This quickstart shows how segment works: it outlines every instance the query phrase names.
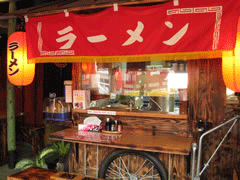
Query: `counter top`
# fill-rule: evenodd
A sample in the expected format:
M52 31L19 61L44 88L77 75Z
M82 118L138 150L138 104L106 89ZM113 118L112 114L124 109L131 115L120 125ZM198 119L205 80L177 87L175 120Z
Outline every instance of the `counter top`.
M115 134L111 134L100 132L78 131L78 128L70 128L64 130L52 133L48 136L52 140L56 140L70 142L88 144L92 144L117 148L140 150L165 153L174 154L188 155L191 149L192 139L191 137L186 137L171 135L163 134L155 136L149 135L144 135L132 134L125 132Z

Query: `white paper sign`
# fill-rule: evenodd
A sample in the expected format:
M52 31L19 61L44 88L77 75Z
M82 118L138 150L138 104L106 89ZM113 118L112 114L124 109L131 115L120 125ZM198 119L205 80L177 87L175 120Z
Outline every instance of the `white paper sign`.
M116 115L116 111L106 111L92 110L88 110L88 114L92 114L103 115Z

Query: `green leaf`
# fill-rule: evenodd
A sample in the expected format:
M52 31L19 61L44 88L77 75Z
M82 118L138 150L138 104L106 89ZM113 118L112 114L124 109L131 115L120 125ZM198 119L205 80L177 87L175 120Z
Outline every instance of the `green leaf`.
M35 166L35 162L31 159L23 159L18 162L16 164L15 168L18 169L25 169L26 166Z
M63 141L57 141L59 142L54 142L52 145L52 147L57 149L58 152L60 157L64 157L68 152L70 148L71 143L70 145L70 143L66 143Z
M58 151L56 149L51 147L46 147L48 148L44 148L41 152L39 156L39 159L41 159L50 154L56 153Z
M68 152L70 148L70 143L67 143L64 149L63 153L64 157Z
M46 169L48 169L48 168L47 164L46 164L44 159L41 159L38 167Z
M53 148L58 149L59 148L57 143L55 141L52 145Z
M25 166L24 166L22 170L28 169L29 168L33 166L34 165L30 164Z
M40 167L40 160L39 156L36 156L35 162L37 167Z

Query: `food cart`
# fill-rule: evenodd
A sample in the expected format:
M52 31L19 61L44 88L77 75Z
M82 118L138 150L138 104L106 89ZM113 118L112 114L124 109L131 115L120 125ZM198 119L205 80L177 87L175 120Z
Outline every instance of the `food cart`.
M139 160L140 167L144 165L146 159L146 169L141 169L140 176L151 174L152 179L156 176L160 179L189 179L191 173L189 169L191 162L191 143L197 140L199 135L197 125L204 121L204 126L210 124L215 126L223 121L225 113L225 107L226 87L223 80L221 67L222 57L232 57L234 53L239 12L238 11L239 3L232 1L226 2L218 0L211 2L196 2L184 1L182 5L175 1L151 6L131 7L123 7L117 4L111 4L112 7L91 15L78 15L71 13L71 9L66 7L63 13L34 17L26 16L26 30L28 41L29 63L67 62L72 63L72 90L87 90L94 80L99 80L98 91L106 93L95 93L91 108L76 108L72 109L73 129L68 129L54 133L49 136L51 140L62 140L74 143L69 160L69 170L87 175L106 177L114 159L120 160L120 164L116 165L115 173L123 173L118 170L127 164L132 167L127 169L121 176L130 176L130 179L138 179L137 170L130 173ZM123 132L119 134L105 134L97 132L80 132L76 129L78 124L82 124L85 118L95 115L105 123L106 117L123 121ZM171 91L164 81L158 81L160 76L165 77L169 67L172 72L188 72L187 98L180 96L179 92L186 92L186 87L178 87L179 91ZM120 108L115 103L117 95L134 97L134 108L132 108L131 99ZM89 73L83 71L85 62L93 64L99 74L91 79ZM230 164L226 155L223 162L217 165L219 169L223 169L225 164ZM212 137L208 142L206 147L214 146L216 138ZM217 177L222 176L211 170L210 177ZM128 154L133 159L128 164ZM76 41L77 36L84 39ZM154 104L158 106L152 111ZM174 32L168 31L175 27ZM155 102L149 106L149 101ZM200 17L202 21L195 21ZM111 99L110 93L114 94ZM156 22L161 22L161 26ZM107 97L107 101L103 100Z

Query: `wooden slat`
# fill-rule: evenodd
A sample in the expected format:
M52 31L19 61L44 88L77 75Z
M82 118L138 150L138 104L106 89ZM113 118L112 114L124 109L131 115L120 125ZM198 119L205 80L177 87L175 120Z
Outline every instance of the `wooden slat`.
M128 131L129 133L138 134L151 135L155 132L155 135L164 134L170 134L178 136L187 136L185 137L191 136L188 125L188 121L183 119L171 119L143 118L132 118L124 117L125 116L116 118L117 119L123 123L123 125L124 131Z
M77 165L78 168L73 169L72 173L73 172L82 175L90 176L94 178L95 177L97 176L96 172L101 165L103 161L109 153L117 149L101 146L98 147L98 167L97 169L96 162L96 145L86 145L87 147L87 154L86 152L88 162L91 162L87 164L86 174L84 174L84 169L85 171L83 159L84 159L84 154L82 153L84 150L84 145L82 144L78 144L79 158ZM183 155L170 154L162 153L154 153L164 165L166 169L170 175L170 179L189 180L189 177L187 173L187 156ZM169 165L170 162L170 167Z

